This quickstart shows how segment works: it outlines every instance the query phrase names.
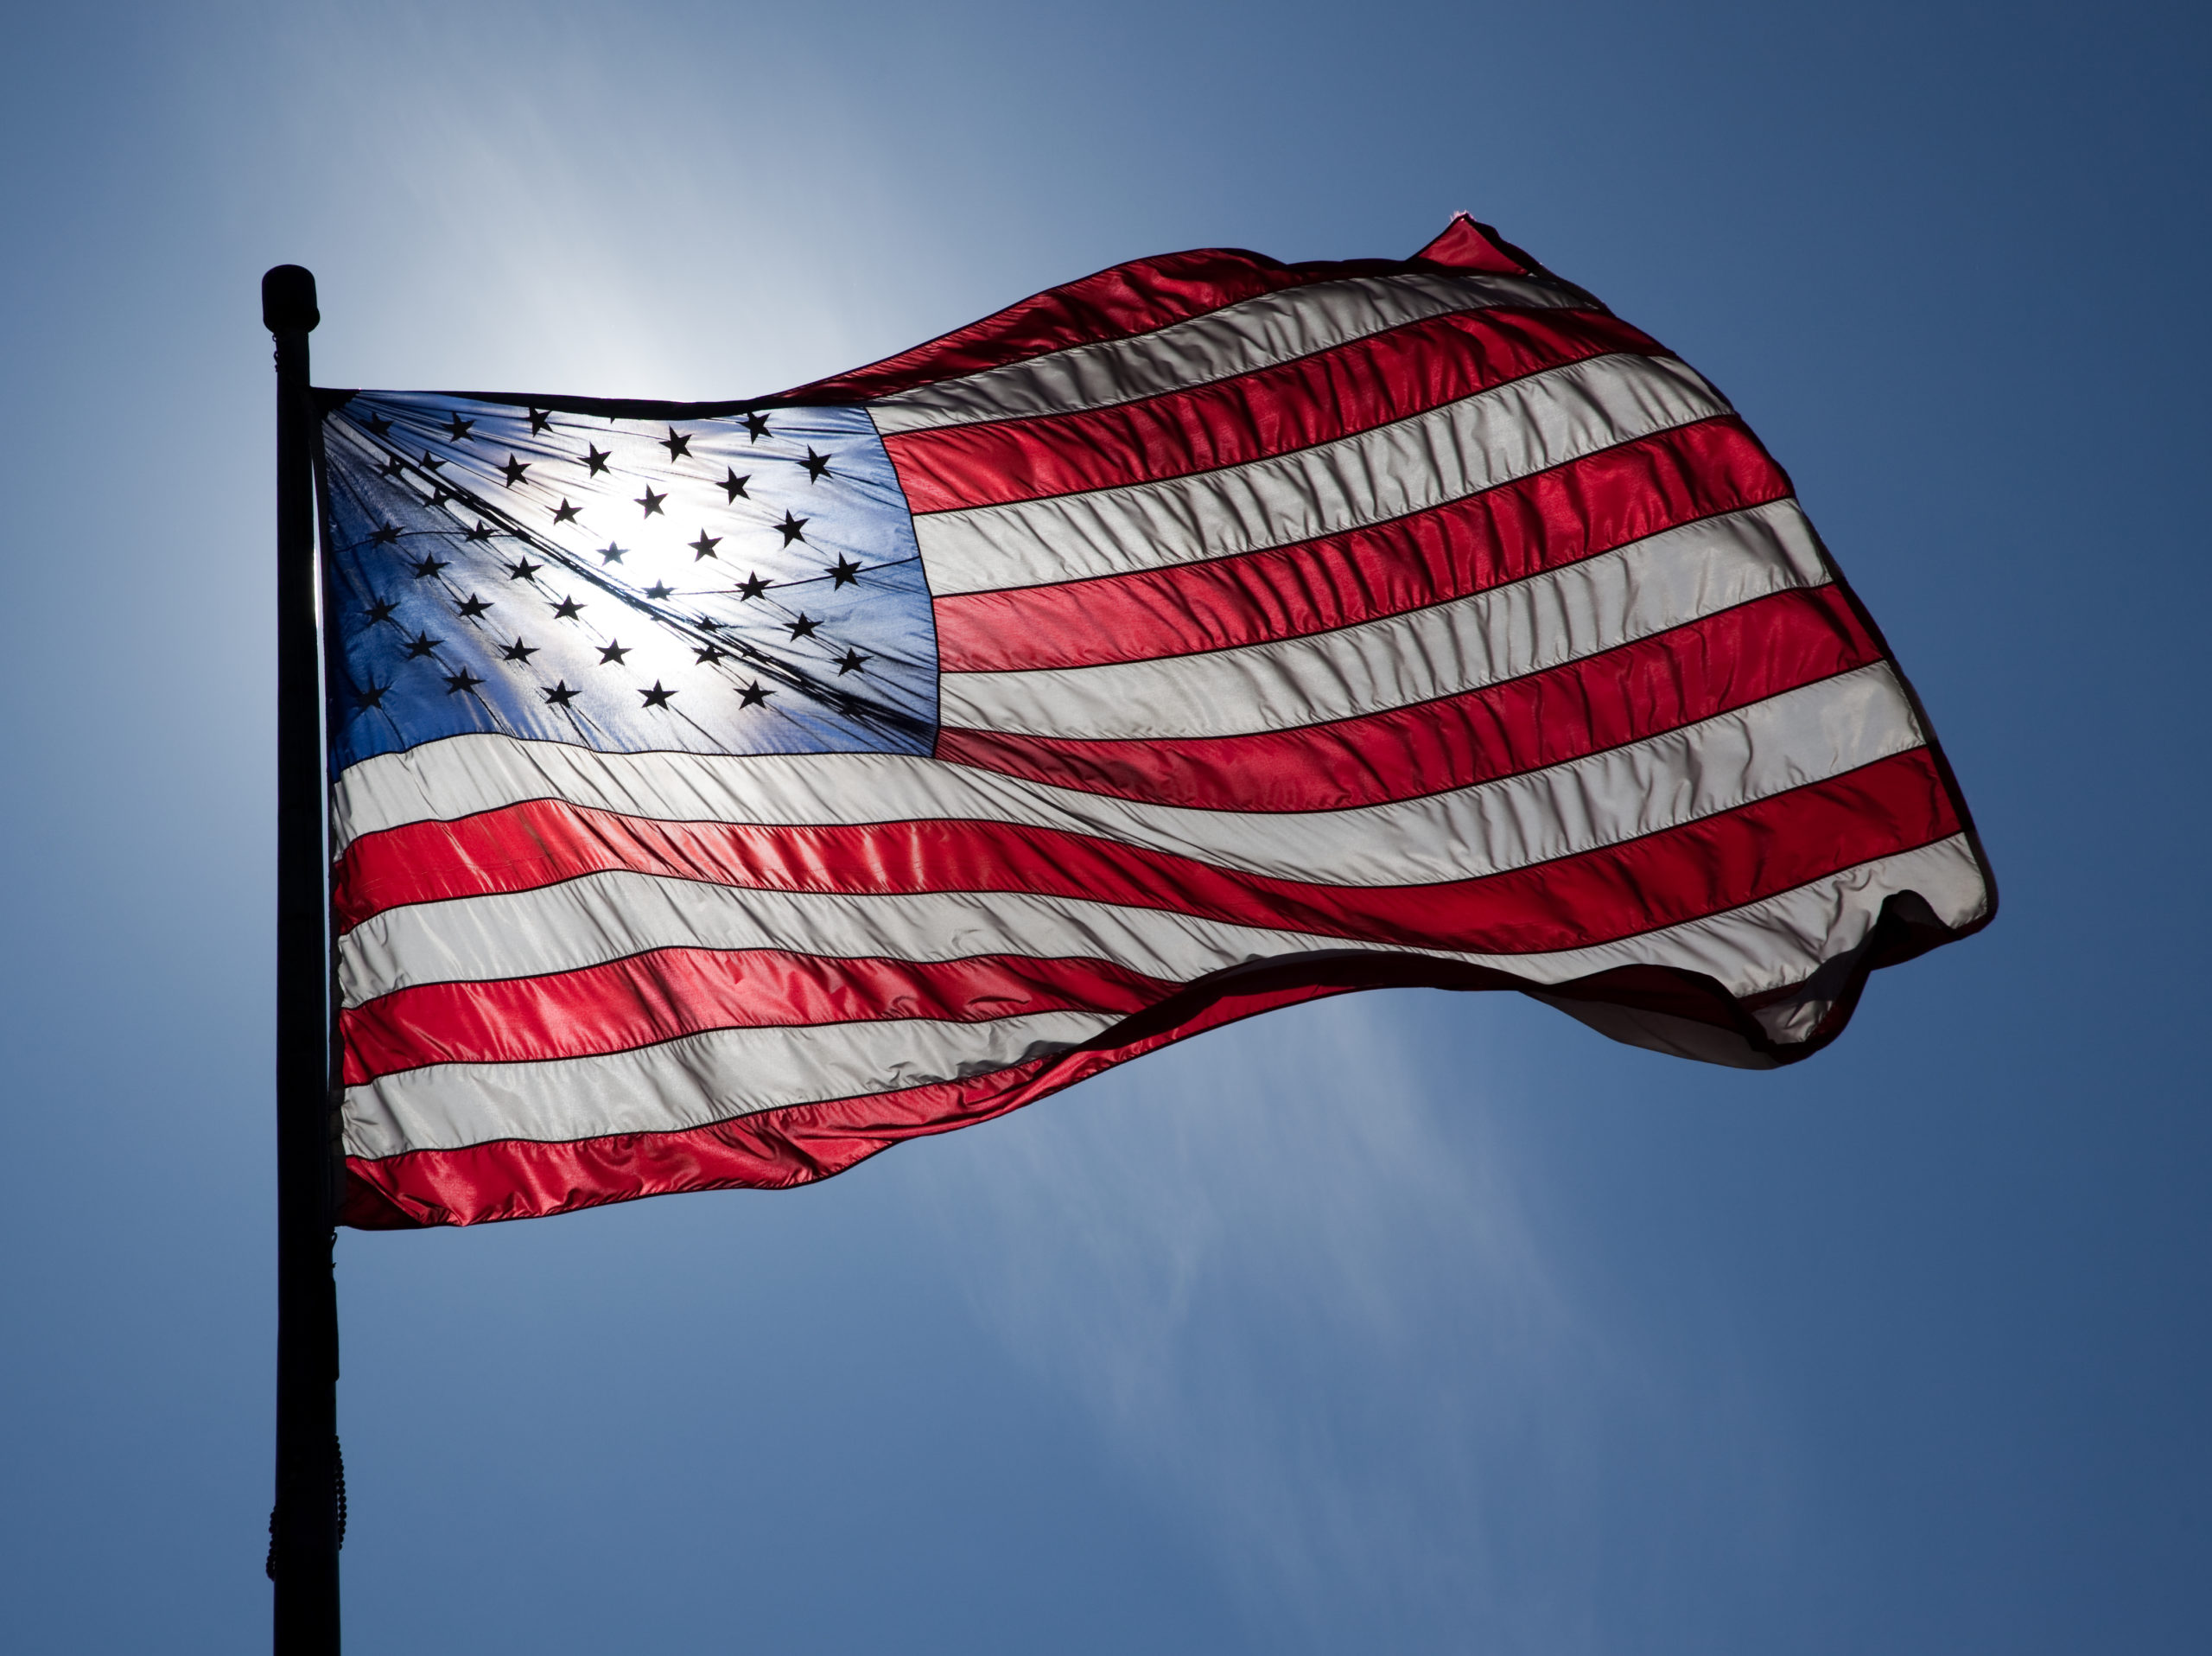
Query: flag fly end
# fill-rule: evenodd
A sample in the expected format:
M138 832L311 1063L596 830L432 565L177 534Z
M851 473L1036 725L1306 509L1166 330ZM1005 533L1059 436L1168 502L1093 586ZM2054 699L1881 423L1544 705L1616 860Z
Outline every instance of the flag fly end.
M1451 268L1515 276L1529 275L1541 268L1506 241L1492 227L1475 220L1463 210L1454 214L1446 229L1416 253L1415 258Z

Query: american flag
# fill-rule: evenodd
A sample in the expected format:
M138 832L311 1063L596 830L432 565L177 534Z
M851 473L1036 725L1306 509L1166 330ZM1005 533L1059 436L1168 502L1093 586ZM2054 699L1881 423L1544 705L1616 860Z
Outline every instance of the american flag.
M322 392L325 614L348 1223L377 1228L523 1217L677 1189L790 1185L829 1175L893 1143L997 1115L1165 1043L1273 1007L1378 984L1521 990L1624 1041L1723 1064L1766 1067L1813 1053L1842 1029L1868 972L1985 925L1994 892L1961 796L1911 691L1793 499L1789 481L1712 385L1587 295L1464 217L1412 260L1292 264L1219 249L1137 261L1051 290L897 358L774 397L714 405L419 392Z

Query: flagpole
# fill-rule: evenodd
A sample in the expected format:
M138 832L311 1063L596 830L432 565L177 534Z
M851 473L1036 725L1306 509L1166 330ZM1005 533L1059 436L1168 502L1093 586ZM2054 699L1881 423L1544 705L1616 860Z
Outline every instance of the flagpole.
M308 334L319 322L314 277L304 267L280 264L262 278L264 321L274 337L276 379L278 705L276 1094L277 1118L278 1303L275 1507L271 1516L268 1570L274 1583L273 1644L276 1656L335 1656L340 1648L339 1566L342 1494L336 1432L337 1316L333 1261L335 1215L325 882L327 872L312 404Z

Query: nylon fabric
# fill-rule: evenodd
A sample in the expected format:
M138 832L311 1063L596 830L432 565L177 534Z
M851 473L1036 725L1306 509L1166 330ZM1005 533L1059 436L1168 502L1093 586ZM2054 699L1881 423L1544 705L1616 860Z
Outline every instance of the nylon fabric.
M984 1121L1141 1054L1260 1011L1388 984L1525 991L1614 1039L1694 1060L1759 1069L1802 1060L1840 1035L1870 974L1986 925L1995 896L1962 797L1895 661L1796 502L1787 477L1719 392L1662 347L1464 217L1411 260L1291 265L1230 249L1142 258L1054 289L886 361L772 398L694 405L394 392L324 393L336 941L351 1224L385 1227L533 1216L668 1191L806 1182L913 1137Z

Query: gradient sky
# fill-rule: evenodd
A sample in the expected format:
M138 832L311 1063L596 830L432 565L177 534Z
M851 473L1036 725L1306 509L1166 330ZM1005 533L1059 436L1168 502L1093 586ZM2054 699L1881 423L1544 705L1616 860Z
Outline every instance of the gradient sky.
M349 1647L366 1652L1093 1653L2197 1653L2212 1646L2212 1122L2204 1080L2207 252L2212 29L2202 9L2121 3L1011 4L290 3L6 7L0 297L0 703L8 710L0 1096L14 1171L0 1226L0 1593L11 1651L227 1653L264 1647L273 1353L271 391L257 279L280 260L317 271L321 383L690 398L755 394L851 366L1121 258L1215 244L1294 258L1408 254L1465 207L1675 347L1724 387L1770 444L1923 692L1979 818L2005 897L1986 934L1876 978L1847 1038L1787 1073L1738 1074L1622 1048L1529 1002L1417 992L1358 996L1213 1034L988 1126L901 1149L812 1190L682 1196L509 1226L341 1238Z

